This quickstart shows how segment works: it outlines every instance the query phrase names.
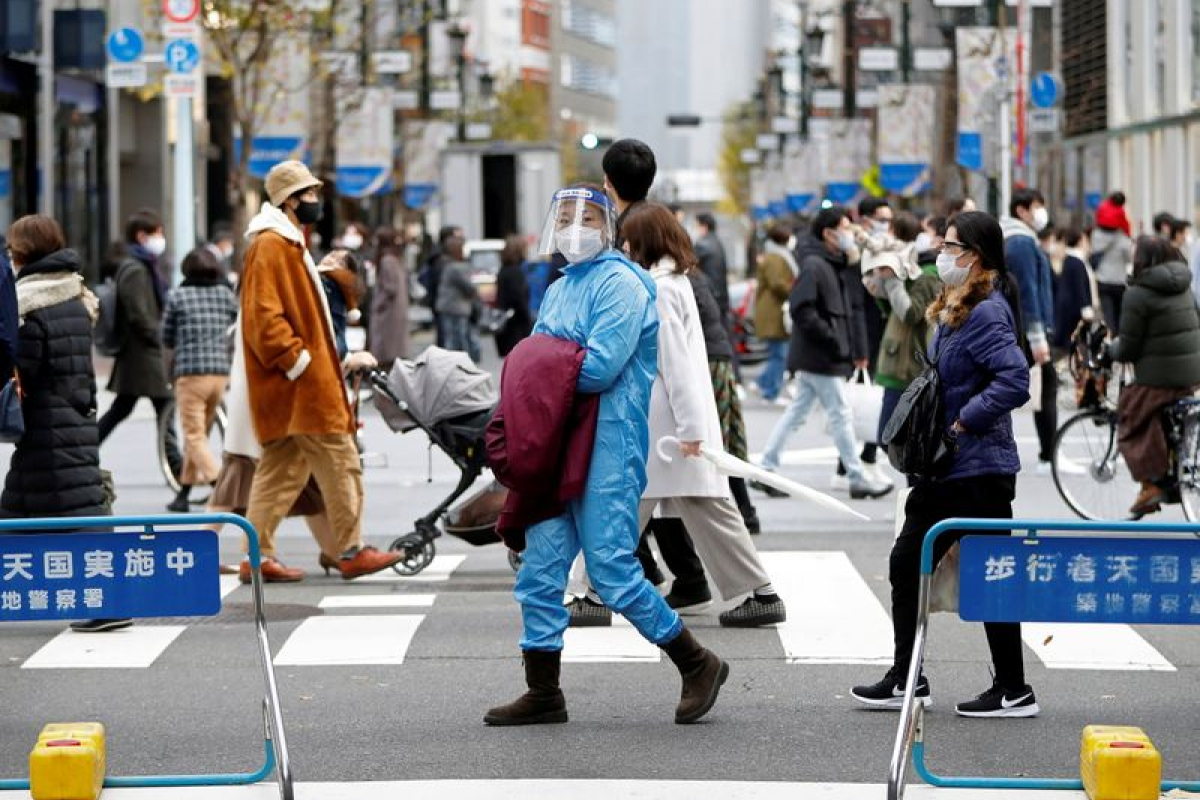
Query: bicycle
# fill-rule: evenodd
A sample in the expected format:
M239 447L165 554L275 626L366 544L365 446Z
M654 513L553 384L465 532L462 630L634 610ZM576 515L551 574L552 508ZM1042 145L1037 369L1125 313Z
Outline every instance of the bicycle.
M1102 355L1107 331L1102 324L1084 322L1073 337L1069 362L1072 376L1077 381L1080 412L1063 424L1056 433L1051 462L1052 473L1056 489L1073 512L1082 518L1096 521L1140 519L1142 515L1129 513L1128 505L1139 489L1139 484L1129 472L1118 446L1118 407L1106 391L1115 371ZM1200 520L1200 398L1183 398L1163 410L1163 420L1171 452L1170 468L1164 480L1168 504L1181 504L1185 518L1190 521Z
M181 444L183 440L183 432L178 416L178 409L175 401L171 399L168 410L159 418L157 430L157 457L160 470L170 491L177 493L180 489L179 475L182 465ZM212 428L208 431L210 448L219 464L221 460L222 449L227 420L226 410L223 403L217 407ZM206 496L190 500L193 505L203 505L207 500Z

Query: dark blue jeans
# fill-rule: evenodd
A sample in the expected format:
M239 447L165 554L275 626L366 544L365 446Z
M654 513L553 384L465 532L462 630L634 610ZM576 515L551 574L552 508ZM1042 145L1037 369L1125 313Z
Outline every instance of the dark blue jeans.
M779 394L783 386L788 348L788 341L784 339L766 339L767 355L766 365L758 379L758 386L764 399L770 401L775 399Z

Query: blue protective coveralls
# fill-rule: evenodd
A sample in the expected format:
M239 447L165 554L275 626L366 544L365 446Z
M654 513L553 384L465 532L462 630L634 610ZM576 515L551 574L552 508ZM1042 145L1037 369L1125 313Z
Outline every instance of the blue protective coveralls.
M655 307L655 287L650 275L611 249L591 260L564 267L562 278L550 286L543 301L534 332L577 342L586 351L577 386L579 393L600 393L596 438L584 497L569 504L564 514L530 528L514 595L522 607L524 629L521 650L561 651L570 613L562 601L573 559L582 550L590 582L606 606L627 618L646 639L660 646L674 639L682 630L682 621L646 579L635 554L639 539L638 504L646 483L649 396L656 372L658 319Z

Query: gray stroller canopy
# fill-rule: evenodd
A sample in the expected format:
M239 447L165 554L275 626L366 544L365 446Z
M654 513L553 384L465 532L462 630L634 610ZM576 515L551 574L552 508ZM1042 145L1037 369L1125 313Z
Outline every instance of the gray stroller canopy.
M466 353L446 350L431 345L414 360L396 360L387 380L388 386L397 397L408 405L408 413L428 427L446 420L493 409L498 400L498 394L492 384L492 376L474 364ZM405 414L376 393L377 405L389 427L397 431L408 431L414 426Z

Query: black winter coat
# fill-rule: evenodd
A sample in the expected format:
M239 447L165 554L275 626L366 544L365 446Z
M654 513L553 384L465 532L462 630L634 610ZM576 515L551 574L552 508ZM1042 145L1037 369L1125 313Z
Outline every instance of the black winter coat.
M22 406L26 430L14 451L0 501L0 514L11 517L51 517L107 514L99 465L99 440L96 419L96 389L92 358L92 318L84 301L79 258L72 250L62 250L22 269L17 280L23 318L18 334L16 360L25 396Z
M1119 336L1111 344L1111 354L1114 360L1134 364L1135 384L1142 386L1184 388L1200 384L1200 312L1191 291L1192 276L1187 263L1169 262L1147 268L1132 277L1123 301Z
M715 233L710 232L697 240L694 247L701 271L708 276L711 282L714 297L723 315L729 313L730 307L730 301L728 285L728 271L725 251L722 243Z
M733 351L728 332L725 326L710 278L703 272L694 268L688 275L697 305L707 353L708 361L730 361L733 357Z
M503 359L523 339L530 335L533 325L533 320L529 302L530 294L528 283L522 263L503 265L498 271L496 285L496 307L503 311L513 310L513 314L495 335L498 353Z
M807 233L797 245L798 279L789 296L789 309L793 324L788 360L788 370L795 372L848 377L853 371L853 361L868 358L867 338L861 304L862 294L858 272L850 269L843 254L832 254L819 239Z

